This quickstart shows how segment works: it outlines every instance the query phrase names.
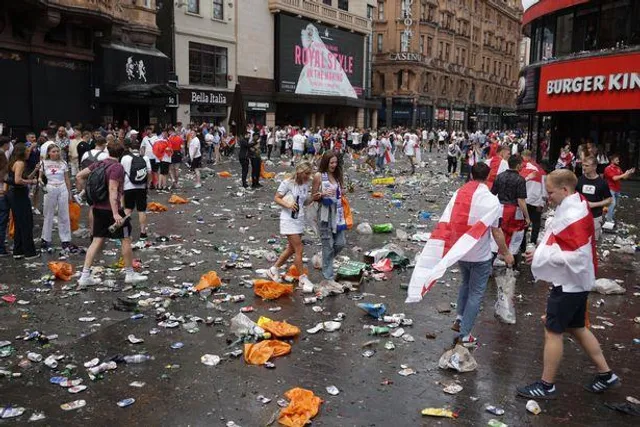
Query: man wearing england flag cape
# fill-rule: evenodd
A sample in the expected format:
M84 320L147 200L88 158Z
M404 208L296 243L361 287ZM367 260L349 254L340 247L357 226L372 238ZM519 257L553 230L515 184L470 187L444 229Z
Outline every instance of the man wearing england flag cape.
M552 283L553 287L548 297L545 324L544 366L541 379L531 384L517 388L518 395L525 398L542 399L552 399L556 397L555 379L563 353L563 333L570 333L575 340L583 349L597 368L597 376L585 387L589 392L600 393L620 385L620 380L610 369L605 359L597 339L587 327L587 303L588 293L594 288L597 263L593 217L587 201L576 192L577 179L573 172L566 170L555 170L546 177L546 188L550 203L556 206L555 215L548 226L542 239L535 251L528 251L525 255L526 261L530 263L534 279Z
M452 328L456 333L455 342L468 346L476 345L476 338L470 334L475 322L491 271L492 258L491 247L491 235L496 242L500 251L508 265L513 265L514 259L505 242L504 234L499 227L499 220L502 209L498 198L492 194L485 183L491 169L484 163L476 163L472 168L473 181L469 182L455 192L418 259L410 283L406 302L418 302L428 292L435 282L445 274L447 268L459 261L462 279L457 302L457 316Z

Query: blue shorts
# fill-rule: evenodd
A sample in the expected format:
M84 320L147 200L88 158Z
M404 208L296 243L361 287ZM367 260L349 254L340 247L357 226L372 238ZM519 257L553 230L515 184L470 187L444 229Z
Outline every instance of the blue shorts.
M303 150L300 150L294 149L293 152L296 155L303 155Z

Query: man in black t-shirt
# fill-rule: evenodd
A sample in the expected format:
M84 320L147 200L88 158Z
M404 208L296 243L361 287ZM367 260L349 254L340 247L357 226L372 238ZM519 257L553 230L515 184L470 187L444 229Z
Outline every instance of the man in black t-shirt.
M597 174L597 161L595 157L589 156L582 161L583 174L578 180L576 190L587 199L590 208L594 218L596 240L599 240L602 230L602 222L603 208L610 205L612 198L609 188L605 180Z

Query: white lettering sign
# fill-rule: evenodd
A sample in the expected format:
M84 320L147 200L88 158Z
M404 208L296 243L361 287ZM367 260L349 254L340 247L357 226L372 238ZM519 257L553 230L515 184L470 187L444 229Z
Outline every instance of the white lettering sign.
M389 56L389 60L394 61L409 61L422 62L423 59L421 54L419 53L413 53L403 52L401 53L390 53Z
M415 0L402 0L401 4L404 18L403 22L405 27L402 32L401 39L401 52L408 52L409 48L413 34L412 27L413 23L412 14L412 7Z
M607 75L580 76L574 78L556 79L547 81L546 94L550 96L574 93L593 92L633 90L640 89L640 73L632 72L627 73L618 73Z
M227 102L225 94L221 93L215 93L199 92L191 91L191 103L202 104L226 104Z

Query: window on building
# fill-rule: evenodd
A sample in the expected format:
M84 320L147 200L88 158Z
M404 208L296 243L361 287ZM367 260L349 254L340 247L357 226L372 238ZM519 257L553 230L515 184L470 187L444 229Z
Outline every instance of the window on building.
M401 89L402 88L403 80L403 72L401 69L397 74L397 89Z
M378 4L378 20L380 21L384 21L385 19L385 5L384 1L379 1Z
M427 19L428 13L428 9L427 5L426 0L422 0L420 6L420 19L421 21L425 21Z
M431 37L427 37L427 56L432 57L433 55L433 38Z
M348 0L338 0L338 9L345 10L343 11L348 11L349 9L349 4Z
M400 51L403 52L408 52L409 50L409 45L410 41L409 34L405 32L401 32L400 43Z
M441 12L440 19L440 25L443 27L445 27L446 21L446 14L443 12Z
M220 87L227 87L227 48L191 42L189 42L189 84L202 84Z
M629 27L631 23L630 14L630 0L618 0L606 2L602 5L598 35L598 49L616 47L625 42L629 33ZM635 30L637 33L638 22L634 22Z
M598 42L597 38L598 32L598 26L599 8L598 6L579 10L576 13L574 23L573 52L596 49Z
M455 52L455 63L458 64L460 63L460 47L456 47Z
M223 20L224 18L224 9L223 0L213 0L213 17L214 19Z
M402 17L403 19L409 17L411 13L412 1L411 3L407 2L402 2L401 5L401 11Z
M371 5L367 5L367 19L373 19L374 13L374 7Z
M431 22L435 22L435 16L436 10L435 6L431 5L429 5L428 10L428 20Z
M555 52L555 56L558 57L564 56L572 52L573 15L573 11L570 13L562 15L557 17L556 28Z
M438 55L439 59L443 60L444 50L444 42L440 41L439 44L439 50Z
M448 43L446 43L445 46L445 59L448 63L450 61L451 47L452 46Z
M422 54L424 54L425 44L425 36L423 35L421 35L419 41L419 52Z
M200 12L200 4L199 0L188 0L187 5L187 12L195 14L199 14Z
M472 54L471 56L470 67L475 67L477 58L477 56L476 54Z
M461 64L464 66L466 66L466 60L467 54L466 49L463 48L462 50L461 57Z
M497 60L494 60L493 65L493 75L496 75L497 73Z
M474 0L474 12L478 12L480 8L479 1L480 0Z
M144 0L144 7L149 8L151 8L151 0Z
M473 36L472 38L474 42L479 42L480 27L474 27L473 30Z
M332 0L323 0L323 4L330 6L332 6Z
M376 46L377 52L381 53L383 50L383 34L377 34Z

